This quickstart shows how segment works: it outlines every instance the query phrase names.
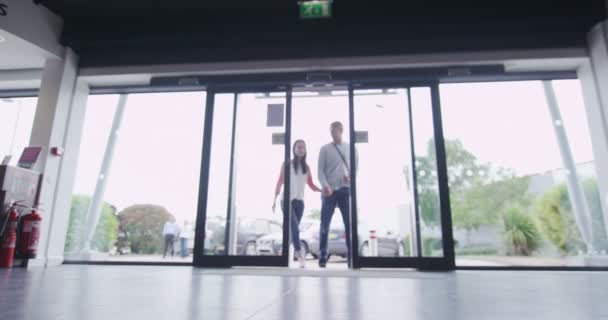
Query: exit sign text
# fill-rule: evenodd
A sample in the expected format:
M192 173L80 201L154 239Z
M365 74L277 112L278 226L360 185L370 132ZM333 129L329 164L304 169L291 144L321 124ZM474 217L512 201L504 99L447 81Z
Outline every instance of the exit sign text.
M331 18L331 1L307 1L305 2L300 2L300 18L305 19L310 19Z

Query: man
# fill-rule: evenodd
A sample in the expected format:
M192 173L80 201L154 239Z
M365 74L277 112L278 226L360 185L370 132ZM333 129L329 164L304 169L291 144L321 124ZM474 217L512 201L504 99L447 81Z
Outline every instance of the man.
M171 256L173 258L175 251L174 247L176 238L179 233L179 228L176 222L175 223L175 218L171 217L164 225L162 234L164 239L164 249L163 258L165 258L169 249Z
M336 206L340 209L346 233L346 241L348 252L348 259L350 260L350 192L350 148L348 143L343 143L342 137L343 133L343 126L341 122L335 122L331 124L330 129L333 142L322 147L319 154L318 169L318 177L322 186L322 201L320 235L320 247L319 266L325 269L328 257L327 246L329 229Z

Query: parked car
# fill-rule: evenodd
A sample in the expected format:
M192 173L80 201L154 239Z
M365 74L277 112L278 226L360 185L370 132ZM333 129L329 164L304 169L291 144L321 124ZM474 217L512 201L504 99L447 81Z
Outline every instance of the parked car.
M386 257L401 257L405 256L406 248L406 242L403 236L393 230L387 228L377 227L371 228L372 227L360 228L359 237L359 256L371 256L369 241L370 230L375 230L377 238L377 256Z
M226 220L222 217L211 217L207 219L205 227L205 231L204 250L205 254L215 254L216 250L218 246L223 244L223 231L225 227ZM222 234L221 239L217 234L219 231ZM191 242L194 246L194 238Z
M379 230L375 228L378 241L378 256L392 256L396 257L405 255L405 244L402 237L390 230ZM329 256L339 256L343 258L347 257L346 234L343 226L331 226L328 235L328 246L327 250ZM360 224L358 233L359 239L358 251L360 256L371 256L369 238L370 228ZM311 233L312 238L309 242L310 244L309 249L312 256L316 258L320 255L319 229L318 227Z
M266 235L276 233L282 233L282 226L277 222L272 220L256 218L239 218L237 222L237 232L236 255L257 255L257 240ZM225 228L226 224L224 221L216 230L212 231L211 235L207 237L205 247L208 248L211 254L224 254L225 250Z
M276 232L262 237L257 240L257 251L258 255L282 255L282 247L283 233L281 228L280 232ZM302 250L305 256L309 254L309 242L310 236L308 235L311 229L320 222L313 220L303 219L300 224L300 232L301 244Z
M380 229L376 230L378 239L378 256L405 256L405 244L403 238L393 231L386 229ZM309 222L303 222L300 226L300 237L302 249L306 255L311 254L316 260L320 254L319 231L319 221ZM331 256L339 256L345 258L347 254L346 243L346 234L343 226L340 221L339 223L333 223L328 234L328 254ZM258 255L281 255L282 251L282 232L278 232L259 238L257 242L257 247ZM359 253L362 257L371 255L368 237L370 228L364 225L359 225Z

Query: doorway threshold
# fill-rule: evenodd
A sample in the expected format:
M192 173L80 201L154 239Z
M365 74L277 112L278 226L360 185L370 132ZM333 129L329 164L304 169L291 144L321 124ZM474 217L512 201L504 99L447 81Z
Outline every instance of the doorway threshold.
M413 269L342 269L338 270L334 269L305 269L295 268L273 267L234 267L229 269L199 269L201 274L218 275L230 275L239 276L243 275L250 276L270 276L293 277L317 277L350 278L410 278L417 279L422 277L429 278L441 277L442 273L434 273L424 272Z

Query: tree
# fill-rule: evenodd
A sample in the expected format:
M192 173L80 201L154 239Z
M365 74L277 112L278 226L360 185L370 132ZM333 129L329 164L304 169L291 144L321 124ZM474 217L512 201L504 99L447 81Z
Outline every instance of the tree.
M527 177L518 177L502 174L501 180L470 186L469 188L456 191L456 196L452 204L452 213L455 227L466 230L469 237L472 230L476 230L482 225L489 225L498 223L502 213L508 207L514 204L522 208L528 207L530 202L527 193L529 182Z
M490 166L486 164L480 164L472 153L465 149L461 141L445 139L445 147L447 159L448 178L450 185L450 192L451 202L457 201L466 189L472 186L483 184L489 181L490 173ZM435 139L430 139L427 145L427 156L416 158L416 164L418 188L419 200L421 215L425 223L430 226L435 226L439 224L440 216L437 176L432 172L437 172L437 160L436 156ZM472 215L464 220L474 219L475 215ZM453 211L458 209L452 206ZM462 215L458 217L466 218Z
M164 207L148 204L142 205L133 205L121 211L118 215L121 230L126 233L126 240L130 243L132 252L138 254L162 254L163 242L162 230L165 223L174 217Z
M76 252L82 250L84 246L86 237L85 231L86 219L86 215L88 211L91 200L90 196L80 195L74 195L72 198L67 235L66 234L65 252ZM108 203L104 202L101 208L101 213L91 244L91 248L103 252L108 252L112 247L117 238L118 220L115 214L115 208Z
M461 141L447 139L445 144L447 167L450 190L450 201L454 227L468 231L466 237L470 237L471 232L484 224L493 224L498 223L501 210L509 203L517 202L524 207L529 201L526 195L528 184L528 178L518 178L511 171L501 168L493 168L490 164L480 163L474 154L465 149ZM427 157L417 157L417 171L419 203L422 218L427 225L434 226L438 225L440 218L440 211L437 180L437 176L430 173L436 172L436 163L435 141L431 139L427 146Z

